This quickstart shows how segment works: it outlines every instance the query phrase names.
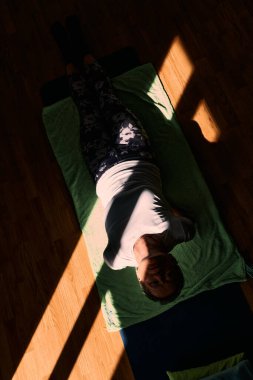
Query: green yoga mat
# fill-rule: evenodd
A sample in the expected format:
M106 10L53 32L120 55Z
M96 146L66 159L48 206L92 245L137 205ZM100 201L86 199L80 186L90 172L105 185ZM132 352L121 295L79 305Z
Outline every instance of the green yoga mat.
M124 103L140 118L150 138L161 172L165 195L171 204L186 211L196 221L197 231L193 241L176 246L173 250L173 254L177 259L185 277L185 285L180 296L173 302L163 306L146 298L142 293L137 282L134 269L128 268L118 271L111 270L103 262L102 254L107 242L103 221L103 209L95 194L95 189L81 155L79 144L79 118L76 107L71 99L67 98L43 109L43 119L47 134L73 200L76 212L88 249L90 261L96 278L96 283L100 294L103 313L108 331L114 331L156 316L180 302L204 291L213 289L227 283L238 282L246 280L245 264L230 236L225 230L211 195L179 126L169 99L152 64L145 64L117 77L113 81L116 91Z

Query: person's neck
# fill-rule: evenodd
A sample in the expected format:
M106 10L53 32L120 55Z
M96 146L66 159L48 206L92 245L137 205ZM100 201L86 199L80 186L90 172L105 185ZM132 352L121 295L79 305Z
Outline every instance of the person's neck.
M143 258L149 256L149 251L147 242L143 235L136 241L136 243L134 245L133 250L135 257L136 260L138 265L139 265Z
M138 239L134 245L133 251L138 265L145 258L154 256L157 251L158 246L160 246L160 242L151 235L143 235Z

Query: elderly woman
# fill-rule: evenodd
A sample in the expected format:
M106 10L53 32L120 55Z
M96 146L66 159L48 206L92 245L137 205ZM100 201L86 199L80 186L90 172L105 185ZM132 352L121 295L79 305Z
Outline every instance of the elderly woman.
M163 302L168 302L177 297L183 286L183 275L177 262L170 252L176 244L189 241L193 238L195 231L192 221L175 213L171 208L163 195L159 169L156 164L149 140L142 125L135 115L123 105L116 95L110 80L89 50L83 40L77 17L71 17L66 20L66 29L59 22L53 25L51 31L61 51L66 67L66 72L69 80L71 95L78 109L80 117L80 146L86 163L96 186L96 191L105 209L105 226L108 238L108 244L104 252L105 263L114 270L120 270L126 267L136 267L136 274L144 292L149 298Z

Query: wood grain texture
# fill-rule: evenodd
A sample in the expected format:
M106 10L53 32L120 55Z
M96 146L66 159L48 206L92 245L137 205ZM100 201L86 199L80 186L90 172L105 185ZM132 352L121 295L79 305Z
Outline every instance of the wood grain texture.
M153 62L172 101L186 136L216 201L225 225L235 240L242 254L253 261L253 128L252 121L253 79L253 6L250 0L167 1L99 0L92 1L40 0L2 0L0 4L0 126L0 301L0 328L1 380L90 379L133 379L119 334L106 333L93 277L69 194L48 142L41 119L42 106L39 91L44 83L64 74L64 66L49 32L50 25L57 20L63 21L70 14L78 13L89 42L97 56L102 56L128 45L135 46L142 63ZM252 281L243 286L249 302L252 306Z

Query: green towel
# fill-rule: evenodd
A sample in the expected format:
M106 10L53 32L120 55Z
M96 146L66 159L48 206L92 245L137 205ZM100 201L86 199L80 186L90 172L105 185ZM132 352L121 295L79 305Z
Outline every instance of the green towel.
M197 231L196 235L192 241L176 246L173 250L173 254L177 259L185 277L185 285L180 296L173 302L163 306L146 298L141 291L133 268L128 268L118 271L111 270L103 262L102 254L107 242L103 221L103 209L95 194L95 189L82 158L79 146L79 118L76 107L71 99L67 98L43 109L43 119L46 130L55 155L62 170L66 183L72 196L78 219L88 248L89 256L101 298L102 308L108 330L113 331L146 320L159 314L172 307L176 304L201 292L213 289L227 283L238 282L246 280L245 264L234 243L225 230L211 195L178 124L172 106L151 63L138 67L114 79L113 83L119 96L128 107L139 117L148 133L160 167L164 188L164 193L170 203L175 206L186 211L196 221Z

